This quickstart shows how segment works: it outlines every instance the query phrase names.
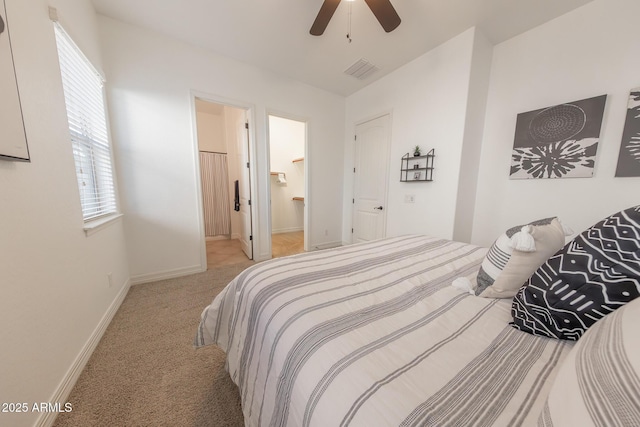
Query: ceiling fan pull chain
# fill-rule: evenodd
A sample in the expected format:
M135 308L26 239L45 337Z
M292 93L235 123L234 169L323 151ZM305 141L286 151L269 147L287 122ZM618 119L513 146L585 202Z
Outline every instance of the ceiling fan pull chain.
M351 33L351 28L352 8L352 1L348 1L348 30L346 36L348 40L349 44L350 43L352 42Z

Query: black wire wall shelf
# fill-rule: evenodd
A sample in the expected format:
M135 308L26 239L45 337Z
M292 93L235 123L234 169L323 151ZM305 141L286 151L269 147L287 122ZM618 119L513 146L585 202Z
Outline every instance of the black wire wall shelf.
M435 149L431 149L426 155L413 156L408 153L403 156L401 160L401 171L400 182L428 182L433 181L433 176Z

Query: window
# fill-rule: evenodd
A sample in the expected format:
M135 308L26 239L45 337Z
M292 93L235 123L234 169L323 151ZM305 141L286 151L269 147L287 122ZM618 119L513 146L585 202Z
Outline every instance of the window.
M66 107L83 216L85 222L116 212L116 197L111 162L111 153L107 129L103 86L104 80L57 22L54 25Z

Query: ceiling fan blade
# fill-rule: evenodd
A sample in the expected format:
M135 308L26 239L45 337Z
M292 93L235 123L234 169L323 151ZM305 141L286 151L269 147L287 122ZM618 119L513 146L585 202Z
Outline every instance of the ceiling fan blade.
M321 7L315 20L310 30L310 34L316 36L322 35L339 4L341 0L325 0Z
M391 32L401 24L401 20L390 1L391 0L365 0L365 1L383 28L387 32Z

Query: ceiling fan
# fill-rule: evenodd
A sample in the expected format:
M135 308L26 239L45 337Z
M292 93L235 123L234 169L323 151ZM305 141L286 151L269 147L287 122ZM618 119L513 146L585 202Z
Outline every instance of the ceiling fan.
M401 20L390 1L391 0L364 0L367 4L385 31L390 32L399 26ZM324 0L324 1L310 30L310 34L316 36L322 35L341 0Z

